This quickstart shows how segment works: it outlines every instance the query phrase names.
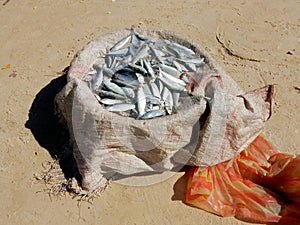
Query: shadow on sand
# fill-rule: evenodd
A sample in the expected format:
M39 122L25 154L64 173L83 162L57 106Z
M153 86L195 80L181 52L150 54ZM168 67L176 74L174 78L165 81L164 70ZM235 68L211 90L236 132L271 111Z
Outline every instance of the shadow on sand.
M66 74L68 67L64 70L64 74L61 76L52 80L49 84L42 88L36 96L31 106L28 117L29 117L25 124L26 128L30 129L34 137L41 147L45 148L48 151L52 158L57 159L64 174L66 179L74 177L78 180L80 180L79 173L70 146L68 146L69 134L67 129L60 124L58 116L55 113L55 104L54 100L56 95L63 89L67 82Z

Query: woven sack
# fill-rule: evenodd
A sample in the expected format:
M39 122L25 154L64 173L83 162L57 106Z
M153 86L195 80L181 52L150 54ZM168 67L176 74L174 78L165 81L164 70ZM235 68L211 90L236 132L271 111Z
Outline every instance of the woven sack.
M56 97L59 115L65 123L70 132L73 145L73 152L80 173L82 177L82 189L92 191L98 188L104 187L108 179L117 179L121 175L131 175L146 172L161 172L170 170L179 165L210 166L223 162L234 157L249 145L259 134L263 127L263 123L270 117L273 92L273 86L267 86L250 92L244 93L231 77L226 74L212 59L204 49L187 39L168 31L143 28L145 29L136 29L137 33L157 39L169 39L190 48L199 56L204 57L205 65L193 73L188 73L195 82L192 94L198 100L195 104L189 97L183 98L176 114L166 116L148 120L137 120L130 117L126 117L107 111L99 103L83 78L87 73L94 63L104 62L101 54L111 47L120 39L130 34L130 30L120 30L101 36L90 42L80 51L76 54L69 68L67 85Z

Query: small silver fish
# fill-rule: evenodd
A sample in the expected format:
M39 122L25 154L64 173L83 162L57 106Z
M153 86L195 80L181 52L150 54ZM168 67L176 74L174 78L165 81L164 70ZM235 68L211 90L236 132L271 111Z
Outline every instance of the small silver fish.
M143 85L143 89L145 96L152 96L152 93L148 84L146 83Z
M137 50L134 56L133 55L132 63L134 64L139 60L145 57L147 54L149 47L147 44L143 44L143 45L138 48L140 49L137 49Z
M105 61L107 68L111 68L114 60L115 60L115 58L110 56L105 55L105 57L104 55Z
M157 86L154 82L153 80L149 82L150 89L154 97L161 98L160 92L158 87Z
M162 40L155 41L154 46L156 48L160 48L160 49L166 46L167 45L171 44L171 41L170 41L166 39Z
M151 65L148 60L145 59L143 60L145 68L147 72L150 76L151 78L155 78L155 73Z
M169 46L176 51L181 54L188 55L195 55L195 52L191 49L184 46L175 42L174 42Z
M163 61L162 54L157 50L150 46L150 50L156 59L161 63L163 63Z
M146 96L146 102L149 102L153 105L161 105L162 103L160 99L161 98L159 98L152 96Z
M145 114L146 102L146 98L144 93L143 88L144 87L140 86L137 91L136 96L137 107L138 115L141 116Z
M185 68L182 67L181 64L180 64L176 61L174 59L173 64L177 69L178 71L183 72Z
M122 88L120 87L116 84L112 82L111 81L111 80L105 77L104 77L103 81L104 85L107 89L116 93L123 96L127 96L126 95Z
M114 46L109 50L113 52L118 50L124 47L131 39L131 35L129 35L123 38L114 45Z
M187 71L191 71L195 72L197 69L195 64L191 63L184 63L184 66L189 70Z
M107 91L101 90L99 94L101 97L106 98L121 99L125 99L125 96L120 95L110 91Z
M119 99L115 99L105 98L101 99L98 95L99 99L97 98L99 101L100 102L103 104L108 105L112 105L120 103L124 103L124 100Z
M156 79L155 82L156 83L160 93L161 94L163 90L164 85L163 84L159 79Z
M113 112L120 112L127 111L133 109L135 109L135 105L130 103L118 103L116 104L110 105L105 108L107 110Z
M133 99L135 97L135 93L133 89L129 87L124 87L122 88L126 95L128 97Z
M176 68L174 69L178 69L177 68L173 66L173 61L176 60L176 57L172 56L167 56L169 57L165 57L164 56L163 61L164 59L163 64L166 65Z
M92 90L96 91L100 91L101 86L103 81L103 69L101 68L99 68L96 73L94 77L91 82L92 88Z
M166 115L165 110L154 110L147 112L142 116L138 119L151 119L157 117L163 116Z
M199 66L200 65L204 64L204 58L200 58L202 57L198 58L189 58L185 59L181 58L177 58L176 60L181 61L187 63L192 63Z
M180 53L173 48L172 47L171 45L168 45L164 48L166 49L162 49L168 57L172 56L177 57L181 57Z
M160 71L160 75L170 81L170 83L172 83L180 85L184 87L186 84L184 81L169 74L162 71Z
M137 73L146 74L147 74L147 70L144 68L138 65L134 64L130 63L132 64L128 64L129 68L130 68L137 72Z
M170 94L171 96L171 91L165 86L163 89L162 94L162 98L165 102L166 100L167 99Z
M113 76L115 72L111 69L106 67L103 67L103 74L109 77L112 77Z
M175 77L179 77L179 75L181 72L175 68L164 64L160 64L159 66L161 69L163 71Z
M127 54L129 50L128 48L123 48L115 51L111 51L105 54L105 56L113 56L118 57L127 55Z

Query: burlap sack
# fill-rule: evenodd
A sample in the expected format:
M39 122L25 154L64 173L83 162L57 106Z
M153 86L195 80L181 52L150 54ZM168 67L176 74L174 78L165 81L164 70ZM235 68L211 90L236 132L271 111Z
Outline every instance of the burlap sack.
M121 30L104 35L88 43L82 50L77 53L72 62L68 74L68 85L57 95L56 100L60 116L66 123L70 132L73 145L73 151L82 179L82 188L89 191L94 190L105 185L106 180L120 175L130 175L145 172L160 172L172 169L176 165L180 164L202 166L211 166L232 158L240 152L254 140L261 131L264 123L270 116L273 91L273 86L268 86L245 94L231 78L213 62L211 58L203 49L192 42L173 33L161 30L147 29L135 29L138 33L158 39L168 39L179 43L194 50L198 56L204 57L206 64L195 73L189 73L194 79L196 83L193 95L198 100L195 104L189 97L184 98L176 114L170 115L149 120L136 120L130 117L125 117L107 111L99 103L87 85L82 79L95 62L105 61L99 55L123 37L129 34L131 30Z

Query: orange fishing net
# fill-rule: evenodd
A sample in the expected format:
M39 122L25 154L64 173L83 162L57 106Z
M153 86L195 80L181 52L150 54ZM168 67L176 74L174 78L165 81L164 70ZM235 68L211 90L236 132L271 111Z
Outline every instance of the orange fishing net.
M300 155L295 155L279 153L272 145L261 136L258 136L241 154L230 160L211 167L202 168L200 167L191 167L188 171L188 181L186 197L186 203L224 217L230 216L234 216L239 219L249 222L266 223L271 222L273 223L300 224Z

